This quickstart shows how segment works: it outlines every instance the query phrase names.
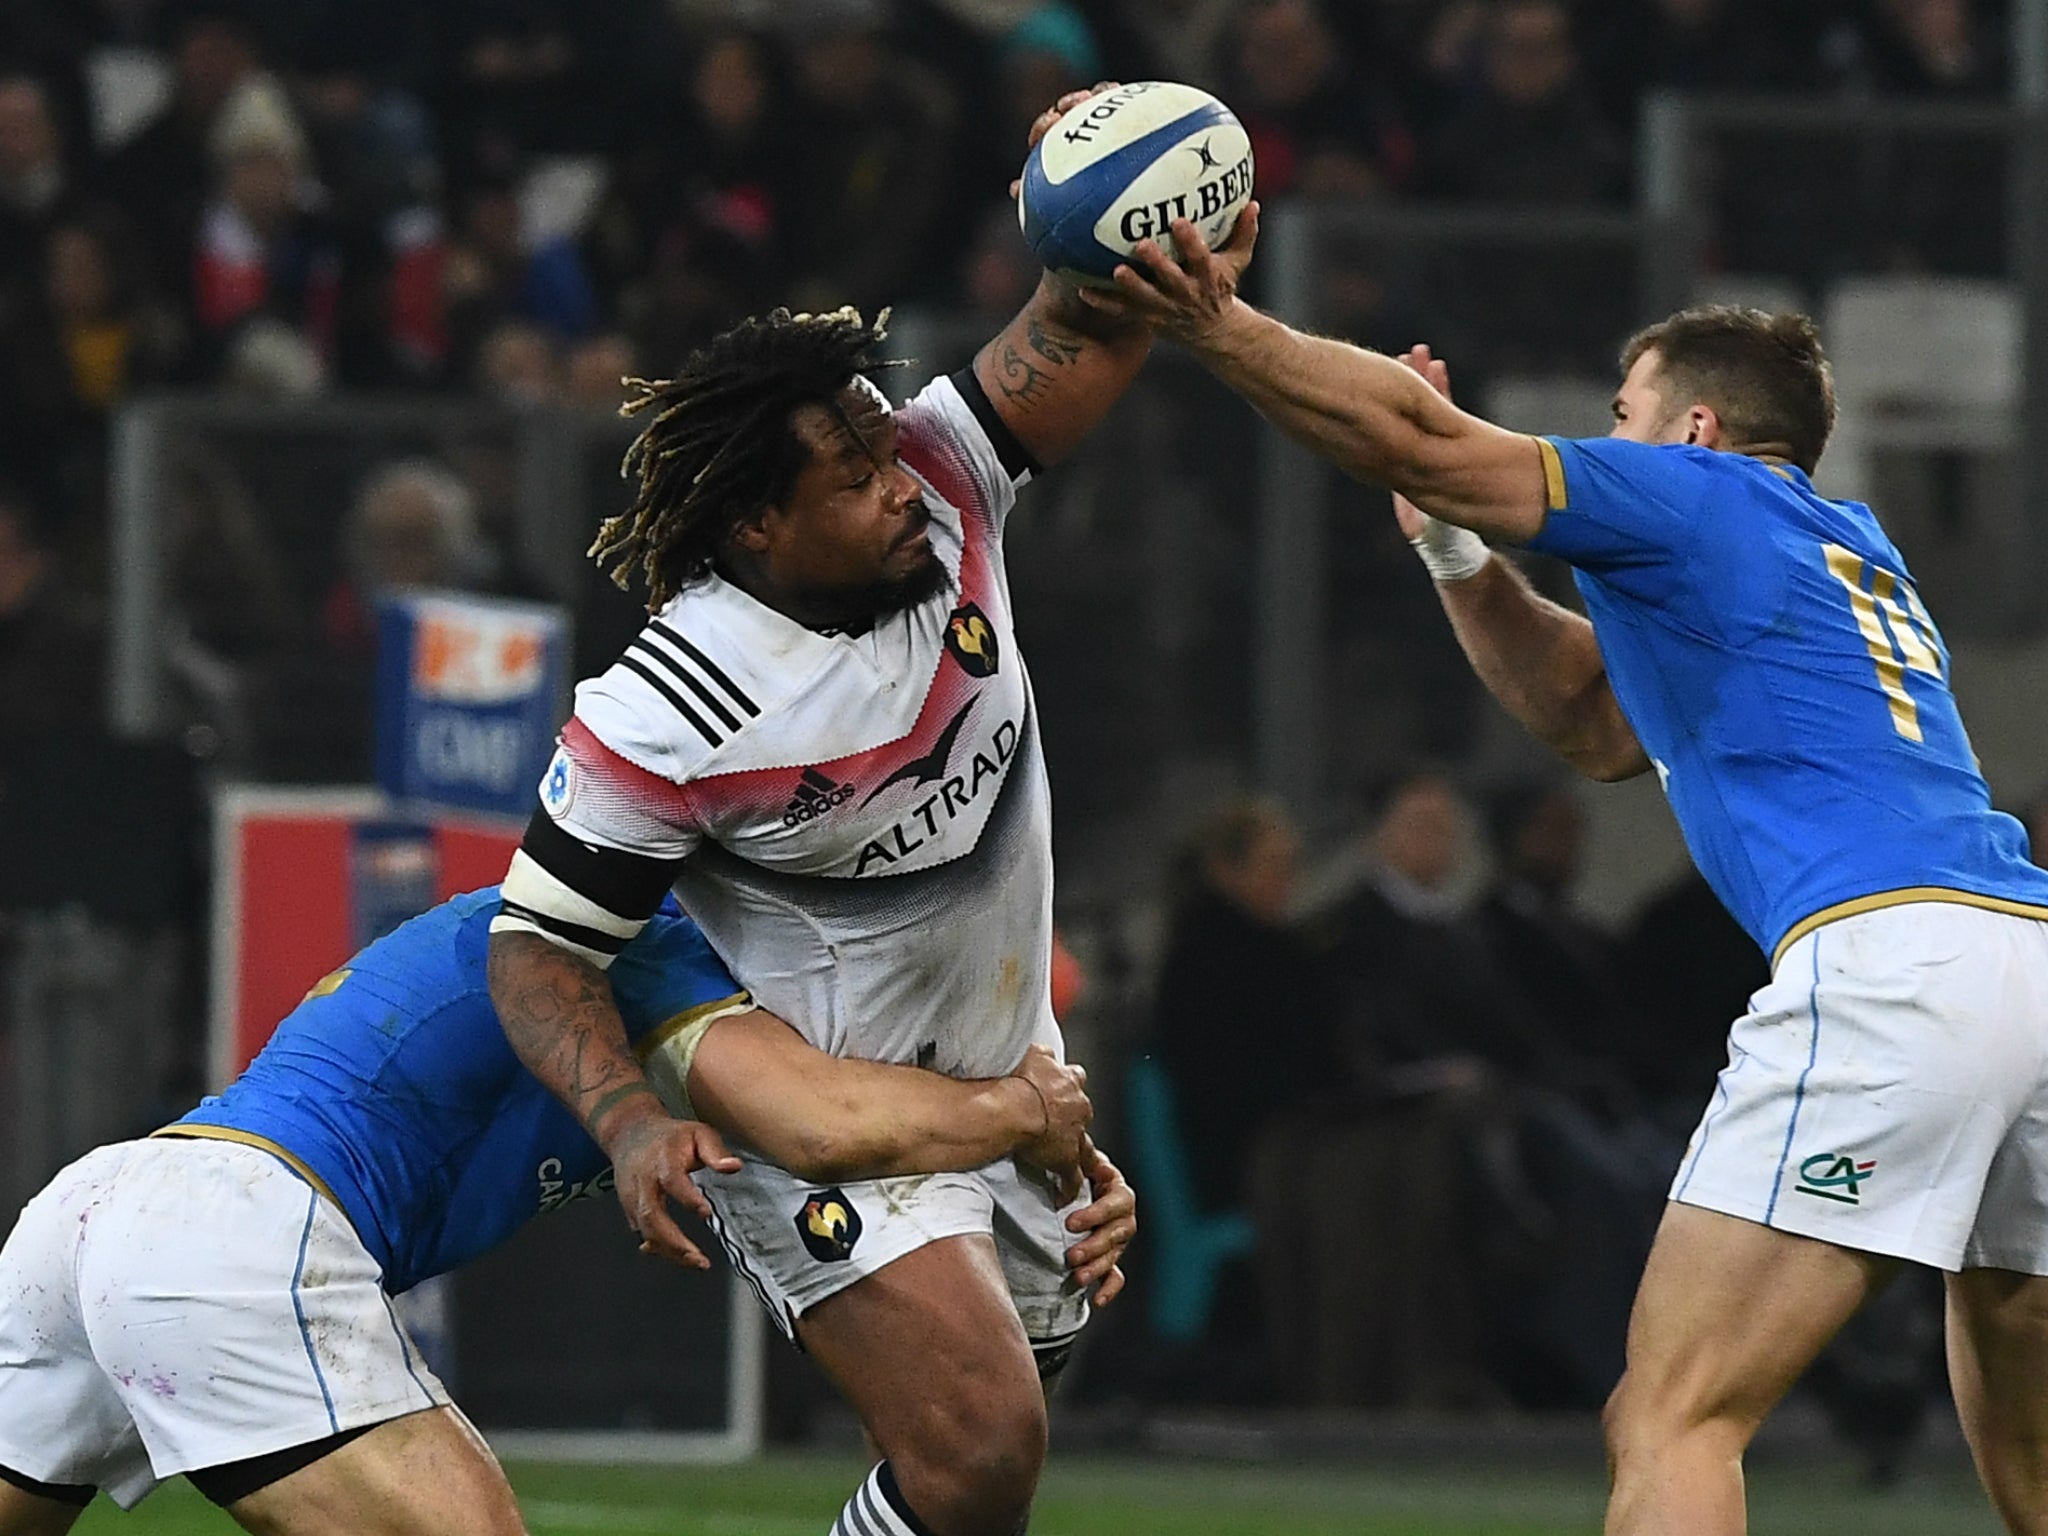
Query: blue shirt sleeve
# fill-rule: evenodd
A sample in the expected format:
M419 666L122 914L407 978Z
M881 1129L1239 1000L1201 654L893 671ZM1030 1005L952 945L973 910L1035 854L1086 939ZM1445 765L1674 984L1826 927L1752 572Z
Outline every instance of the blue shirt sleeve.
M1559 558L1632 596L1655 602L1678 589L1700 538L1708 477L1695 456L1707 451L1605 438L1574 440L1542 438L1550 508L1545 524L1527 548Z
M634 1039L666 1022L706 1006L745 998L745 989L733 978L694 923L665 905L640 934L624 946L608 974L629 1038Z

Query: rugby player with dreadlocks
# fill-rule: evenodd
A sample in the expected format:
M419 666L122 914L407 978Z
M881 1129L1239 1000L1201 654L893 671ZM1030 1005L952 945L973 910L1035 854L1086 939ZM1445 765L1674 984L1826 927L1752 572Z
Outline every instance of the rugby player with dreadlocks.
M1070 451L1121 395L1150 352L1146 327L1098 320L1066 284L1048 275L1021 312L962 369L893 411L877 384L884 325L850 312L770 315L737 324L627 406L647 423L627 460L633 504L602 528L593 552L645 588L652 620L609 671L581 685L534 818L505 882L490 955L491 990L512 1046L609 1153L629 1217L652 1246L687 1253L664 1202L701 1163L700 1129L668 1117L626 1044L604 969L671 888L751 996L827 1052L975 1077L1008 1073L1032 1044L1060 1045L1047 994L1052 938L1050 809L1031 687L1016 648L1000 535L1019 486ZM858 1412L883 1458L832 1527L839 1536L1014 1536L1027 1518L1047 1443L1044 1386L1088 1316L1090 1283L1109 1277L1108 1262L1067 1272L1072 1192L1007 1160L972 1172L816 1186L742 1146L742 1169L703 1177L721 1242L783 1329L813 1355ZM1122 1181L1092 1149L1087 1175L1098 1194Z

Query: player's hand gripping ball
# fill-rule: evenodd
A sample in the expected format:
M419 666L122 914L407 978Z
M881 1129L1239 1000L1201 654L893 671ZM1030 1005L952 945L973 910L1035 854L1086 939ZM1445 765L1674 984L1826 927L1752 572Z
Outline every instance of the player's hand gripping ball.
M1182 216L1193 222L1213 249L1225 242L1253 191L1253 159L1249 137L1237 118L1215 97L1190 85L1153 81L1122 85L1079 102L1058 119L1031 150L1020 179L1019 218L1027 243L1045 267L1082 281L1104 286L1141 240L1151 238L1176 257L1169 224Z

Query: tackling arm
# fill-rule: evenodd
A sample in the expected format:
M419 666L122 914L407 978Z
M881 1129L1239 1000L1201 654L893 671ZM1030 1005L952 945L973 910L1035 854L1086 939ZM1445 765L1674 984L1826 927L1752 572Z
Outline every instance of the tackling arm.
M1010 1077L964 1081L916 1068L834 1057L816 1049L779 1018L757 1010L716 1020L694 1046L685 1074L690 1113L804 1179L823 1183L973 1169L1015 1152L1040 1165L1072 1170L1092 1111L1081 1089L1082 1076L1037 1050Z
M646 1248L691 1267L708 1268L708 1261L677 1225L665 1206L670 1196L707 1215L708 1204L687 1175L698 1166L736 1172L739 1166L708 1127L670 1117L631 1050L607 977L592 963L534 932L494 931L488 943L488 986L504 1032L523 1065L571 1111L615 1166L621 1203Z

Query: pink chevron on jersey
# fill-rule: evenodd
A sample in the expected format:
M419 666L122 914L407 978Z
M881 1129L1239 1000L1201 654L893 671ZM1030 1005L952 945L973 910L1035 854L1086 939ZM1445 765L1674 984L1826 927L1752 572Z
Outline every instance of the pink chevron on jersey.
M1051 936L1050 810L1029 678L1017 649L999 536L1017 488L953 382L940 378L899 412L899 456L925 486L931 544L949 578L938 594L855 635L811 632L713 574L672 600L610 670L578 687L575 719L563 737L568 793L556 820L586 843L681 859L676 891L729 967L759 1001L827 1050L881 1060L916 1060L968 1075L1009 1070L1033 1040L1057 1044L1049 1003Z

